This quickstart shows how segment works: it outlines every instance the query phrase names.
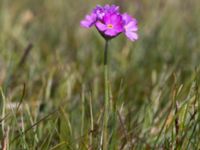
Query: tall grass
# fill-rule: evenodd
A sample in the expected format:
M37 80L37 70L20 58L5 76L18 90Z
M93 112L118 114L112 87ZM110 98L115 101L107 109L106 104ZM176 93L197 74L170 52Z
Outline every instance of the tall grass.
M104 4L108 1L99 1L95 0L83 1L59 0L55 1L47 0L42 1L38 0L30 1L22 0L18 1L10 0L0 0L0 7L0 124L0 131L1 149L72 149L100 149L103 126L104 98L103 57L104 41L94 29L91 33L80 27L79 22L87 12L97 4ZM121 9L134 15L139 21L139 31L140 39L134 43L121 36L112 41L109 46L109 97L112 107L108 122L108 149L199 149L200 129L200 117L199 80L200 70L199 66L200 48L200 20L199 16L200 4L198 0L189 1L183 0L153 0L113 0L108 2L120 5Z

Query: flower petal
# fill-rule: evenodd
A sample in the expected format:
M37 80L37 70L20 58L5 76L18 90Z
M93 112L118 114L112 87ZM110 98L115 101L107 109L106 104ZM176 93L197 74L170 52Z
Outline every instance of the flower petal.
M96 8L93 9L93 14L94 12L97 16L97 18L101 20L101 18L102 20L105 14L105 11L103 7L99 5L97 5Z
M107 26L99 21L97 22L95 23L97 24L95 24L98 30L101 31L105 31L107 28Z
M85 19L80 22L81 26L87 28L89 28L94 25L97 19L97 18L96 14L92 13L90 15L86 15Z
M129 23L131 20L132 22L132 17L126 13L125 13L121 15L123 16L122 17L125 25Z
M107 36L115 36L119 33L115 30L109 29L110 30L106 30L105 33Z
M138 34L134 32L125 32L125 35L132 41L134 41L138 39Z
M104 6L104 10L108 12L109 13L118 13L119 11L119 6L114 5L110 5L108 4Z
M138 30L137 23L134 21L129 22L127 25L124 26L126 31L137 31Z

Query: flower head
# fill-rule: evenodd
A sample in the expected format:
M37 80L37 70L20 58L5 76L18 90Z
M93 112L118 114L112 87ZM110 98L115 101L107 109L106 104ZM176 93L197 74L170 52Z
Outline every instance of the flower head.
M138 30L137 24L137 20L134 18L133 18L126 13L125 14L121 14L119 11L119 6L113 5L108 5L108 4L104 6L97 5L89 15L86 15L85 19L81 21L81 26L86 27L84 28L89 28L93 26L95 26L97 29L105 39L109 39L113 38L117 36L121 33L123 32L131 41L134 41L138 39L137 29Z

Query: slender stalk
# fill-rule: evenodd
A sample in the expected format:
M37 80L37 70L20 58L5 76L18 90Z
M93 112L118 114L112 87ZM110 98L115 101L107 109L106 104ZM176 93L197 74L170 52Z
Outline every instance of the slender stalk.
M108 133L107 128L108 124L109 106L108 107L109 103L109 93L108 89L109 91L108 86L108 67L107 63L108 51L108 41L107 39L105 43L104 56L104 93L105 91L104 95L105 93L104 97L105 101L104 102L104 129L103 133L104 131L103 138L104 140L103 149L106 150L108 145Z
M90 133L90 144L92 147L93 143L93 138L94 124L93 112L92 107L92 99L91 94L89 99L90 101L89 105L90 109L91 126L91 129L89 129L93 132Z
M104 66L107 66L107 62L108 50L108 42L110 41L106 40L105 44L104 55Z
M85 116L85 96L84 92L85 88L83 84L81 97L82 103L82 114L81 112L82 116L81 127L81 135L85 134L84 133L84 126L85 120L84 122Z

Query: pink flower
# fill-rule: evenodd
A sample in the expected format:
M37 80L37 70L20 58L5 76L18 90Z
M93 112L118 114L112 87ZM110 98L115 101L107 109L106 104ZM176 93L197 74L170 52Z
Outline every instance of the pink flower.
M138 30L137 24L137 20L134 18L133 18L126 13L122 14L119 11L119 6L113 5L108 5L108 4L104 6L97 5L95 9L88 15L86 15L85 19L81 21L80 25L86 28L89 28L93 26L95 26L97 29L105 39L109 39L113 38L117 36L121 33L125 33L126 36L132 41L134 41L138 39L137 29Z

